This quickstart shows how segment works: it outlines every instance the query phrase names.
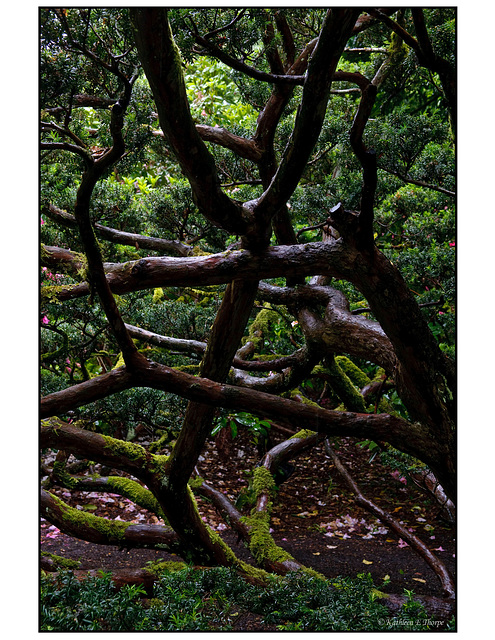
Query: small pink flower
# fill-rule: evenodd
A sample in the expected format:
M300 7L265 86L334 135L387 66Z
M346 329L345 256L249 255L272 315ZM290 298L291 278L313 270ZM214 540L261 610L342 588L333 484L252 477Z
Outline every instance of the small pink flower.
M444 312L442 311L437 312L440 314L438 315L444 315Z
M45 314L42 319L42 323L46 325L49 324L49 320Z
M398 544L399 548L403 548L409 546L406 542L401 539L399 539Z
M456 244L455 241L453 242L449 242L449 246L451 247L455 247Z
M41 225L45 224L45 222L42 217L40 217L40 221Z

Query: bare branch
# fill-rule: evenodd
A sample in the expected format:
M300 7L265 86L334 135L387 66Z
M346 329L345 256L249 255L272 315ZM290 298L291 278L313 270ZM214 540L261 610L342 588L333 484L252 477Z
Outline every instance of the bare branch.
M107 240L123 245L134 246L139 249L155 251L168 255L183 256L191 255L193 251L192 247L178 241L164 239L126 232L105 226L95 222L93 226L96 233ZM57 222L73 228L77 227L77 222L74 216L51 204L42 208L42 212Z
M360 489L331 447L326 439L325 447L335 466L344 479L350 490L355 494L356 503L375 515L384 523L388 525L393 531L410 545L428 564L436 574L440 581L444 590L444 595L451 598L455 598L455 584L453 579L443 562L441 562L419 538L402 525L390 514L370 500L364 497Z

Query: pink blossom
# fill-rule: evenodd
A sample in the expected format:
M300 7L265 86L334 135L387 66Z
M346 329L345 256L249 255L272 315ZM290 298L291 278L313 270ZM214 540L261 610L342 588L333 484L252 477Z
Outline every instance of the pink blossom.
M451 247L455 247L456 244L455 241L453 242L449 242L449 246Z
M45 314L42 319L42 323L46 325L47 324L49 324L49 320Z
M41 225L45 224L45 222L42 217L40 217L40 221Z
M403 548L409 546L407 543L400 538L398 542L398 544L399 548Z
M392 472L391 471L391 476L395 479L404 484L407 484L407 481L405 477L401 476L399 471L397 469Z
M442 311L437 312L440 314L438 315L444 315L444 312Z

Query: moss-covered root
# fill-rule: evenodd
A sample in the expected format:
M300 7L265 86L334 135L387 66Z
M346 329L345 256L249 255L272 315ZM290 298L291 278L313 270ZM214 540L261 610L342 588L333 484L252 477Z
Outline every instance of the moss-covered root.
M269 499L274 495L275 483L273 476L265 466L255 468L253 475L253 487L257 501L257 506L251 511L251 515L244 520L249 529L249 548L258 565L269 571L281 574L298 570L316 576L321 577L317 572L300 564L286 551L275 542L270 532L270 518L273 502Z

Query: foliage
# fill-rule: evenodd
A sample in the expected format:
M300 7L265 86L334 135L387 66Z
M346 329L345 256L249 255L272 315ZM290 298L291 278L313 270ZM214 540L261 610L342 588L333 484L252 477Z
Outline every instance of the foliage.
M232 629L237 617L248 611L261 617L260 625L276 625L279 631L379 631L407 623L407 630L430 631L425 610L410 591L399 617L392 617L376 595L370 575L362 574L355 579L338 578L330 582L296 573L289 573L286 577L274 579L265 587L248 584L233 571L226 568L200 569L187 568L163 573L154 587L153 596L145 607L139 600L146 593L141 586L127 585L116 591L112 584L110 573L78 581L71 572L60 572L55 580L47 575L41 577L40 631L227 631Z

